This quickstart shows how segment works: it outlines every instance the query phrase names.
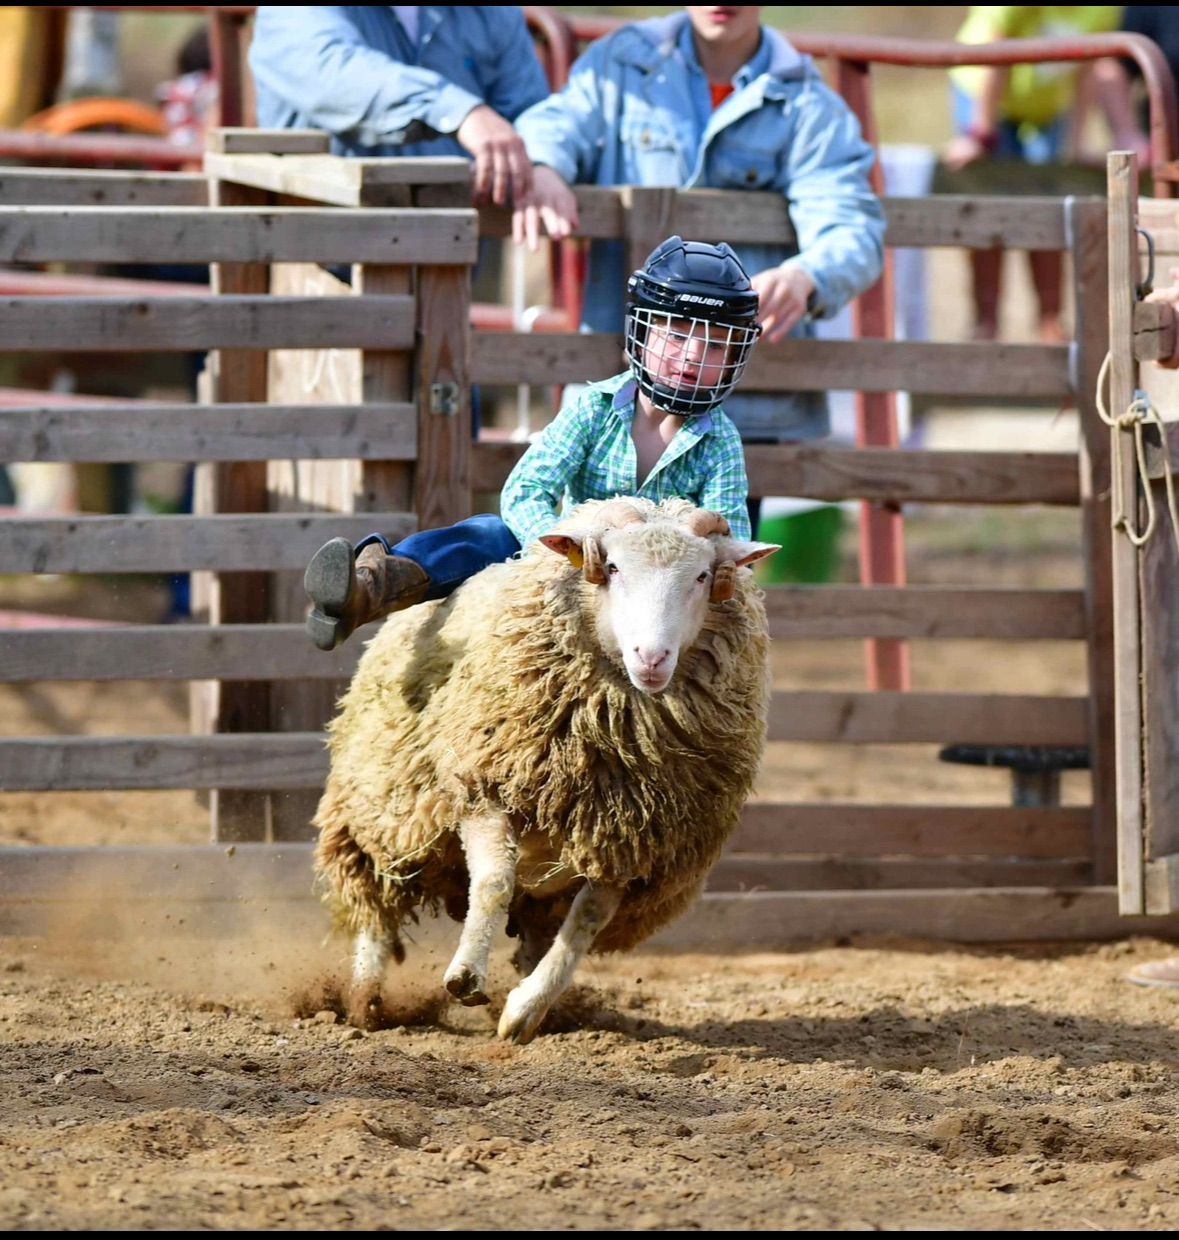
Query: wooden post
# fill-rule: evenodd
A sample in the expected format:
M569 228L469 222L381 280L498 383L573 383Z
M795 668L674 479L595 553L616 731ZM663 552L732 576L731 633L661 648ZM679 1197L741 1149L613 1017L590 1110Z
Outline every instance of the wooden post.
M1069 199L1065 202L1066 234L1071 240L1073 295L1075 314L1077 406L1081 432L1079 459L1089 687L1089 745L1093 804L1091 854L1094 884L1109 885L1115 881L1117 861L1117 816L1114 732L1115 708L1113 626L1112 546L1110 536L1110 434L1097 413L1095 396L1099 373L1109 346L1109 262L1108 213L1104 202Z
M1118 876L1119 910L1124 916L1145 912L1143 875L1141 647L1137 549L1122 532L1114 529L1112 555L1114 625L1116 774L1119 859ZM1110 377L1107 396L1109 413L1114 417L1129 408L1135 391L1137 370L1133 352L1133 313L1138 264L1136 231L1137 161L1133 153L1113 152L1108 155ZM1130 430L1110 429L1112 486L1124 496L1125 516L1137 526L1139 508L1135 458ZM1118 459L1119 436L1124 439Z
M201 483L194 490L210 512L266 512L268 505L265 462L218 464L207 469ZM209 698L204 716L213 732L267 731L269 723L269 685L264 682L213 682L204 689ZM270 837L269 793L214 789L210 799L213 841L260 841ZM210 356L212 399L217 402L265 402L267 393L267 355L264 351L220 350ZM209 596L209 617L212 624L261 623L269 619L267 580L264 574L222 573L215 578ZM269 289L269 266L264 263L217 263L211 268L214 293L266 293ZM268 203L268 193L215 179L210 186L210 199L213 206L253 206Z
M464 266L432 266L417 268L417 323L416 378L418 417L418 452L413 489L413 505L422 528L450 525L471 515L470 461L472 432L469 379L471 270Z
M866 502L861 507L860 534L860 581L867 586L903 586L906 577L903 520L900 509ZM856 300L853 306L853 325L856 338L894 338L894 283L892 253L886 250L883 277ZM856 393L858 447L900 447L895 392ZM908 645L895 639L868 639L866 643L867 680L870 688L880 690L907 690L912 680ZM868 63L838 60L838 90L859 118L865 141L877 147L870 92ZM872 170L872 188L879 196L884 194L883 174L878 158Z
M628 186L621 189L628 262L626 277L644 265L648 257L658 244L674 233L674 223L678 191L672 187L656 187L652 188Z

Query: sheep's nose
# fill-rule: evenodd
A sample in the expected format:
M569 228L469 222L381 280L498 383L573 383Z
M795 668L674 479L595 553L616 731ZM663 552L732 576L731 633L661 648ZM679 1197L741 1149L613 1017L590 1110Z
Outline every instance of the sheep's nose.
M657 672L664 666L671 653L670 649L654 650L646 650L636 645L634 652L645 670L651 672Z

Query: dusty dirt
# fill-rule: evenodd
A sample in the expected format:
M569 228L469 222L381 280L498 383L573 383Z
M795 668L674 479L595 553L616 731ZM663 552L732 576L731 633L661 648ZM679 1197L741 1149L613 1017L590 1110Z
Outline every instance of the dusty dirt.
M392 999L413 1024L365 1035L339 1024L314 987L315 974L270 959L282 928L252 948L254 977L223 950L224 981L192 992L189 957L170 944L153 964L43 942L0 941L0 1010L5 1104L0 1122L0 1225L7 1229L758 1230L1165 1230L1179 1225L1177 996L1133 987L1120 980L1129 963L1161 954L1164 944L1142 941L1028 954L897 943L830 945L771 955L677 958L642 955L591 964L550 1032L522 1049L494 1041L494 1013L437 1004L440 968L390 976Z
M853 1230L1163 1230L1179 1226L1179 995L1133 987L1122 980L1129 965L1173 950L1156 940L1049 948L978 949L894 941L823 943L767 955L640 955L589 963L540 1038L523 1048L497 1043L493 1026L512 974L497 960L491 1009L469 1011L444 1001L439 979L456 936L428 940L386 987L400 1025L366 1035L339 1022L331 996L345 953L322 929L265 921L233 939L117 937L63 924L41 939L0 938L0 1226L6 1229ZM859 800L1003 800L1003 773L938 764L933 746L772 746L759 794ZM208 818L188 793L0 797L0 844L201 842ZM6 733L185 731L184 686L44 684L0 689ZM1039 527L1042 545L1021 544L1021 527L967 529L958 516L943 550L933 529L911 564L913 580L1070 585L1069 524ZM1084 693L1084 658L1075 644L923 643L914 652L919 687ZM780 687L856 687L863 682L860 643L783 645L774 670ZM108 617L142 615L150 600L130 594ZM1088 799L1081 772L1065 784L1067 800ZM1012 550L987 550L1000 532ZM0 591L0 606L30 605Z

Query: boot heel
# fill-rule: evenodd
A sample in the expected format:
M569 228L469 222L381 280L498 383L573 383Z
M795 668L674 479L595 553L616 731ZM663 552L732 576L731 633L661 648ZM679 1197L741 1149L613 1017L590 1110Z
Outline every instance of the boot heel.
M336 618L328 616L316 608L308 614L305 623L305 630L315 646L324 651L332 651L347 635L341 635L341 622Z
M325 619L343 610L354 587L355 577L353 550L349 542L342 537L330 540L316 552L309 563L304 576L304 588L319 610L325 614Z

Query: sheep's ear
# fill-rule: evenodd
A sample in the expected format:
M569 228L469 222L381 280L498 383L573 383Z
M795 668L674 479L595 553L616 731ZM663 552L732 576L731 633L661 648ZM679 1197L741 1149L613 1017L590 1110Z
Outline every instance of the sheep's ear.
M566 557L575 568L583 568L584 558L581 541L570 536L557 534L542 535L539 541L557 554Z
M749 541L729 540L721 546L718 560L731 560L738 567L749 565L767 557L781 549L781 545Z
M736 586L736 573L738 568L755 562L768 556L781 549L780 545L728 540L715 565L710 593L710 603L724 603L734 596Z

